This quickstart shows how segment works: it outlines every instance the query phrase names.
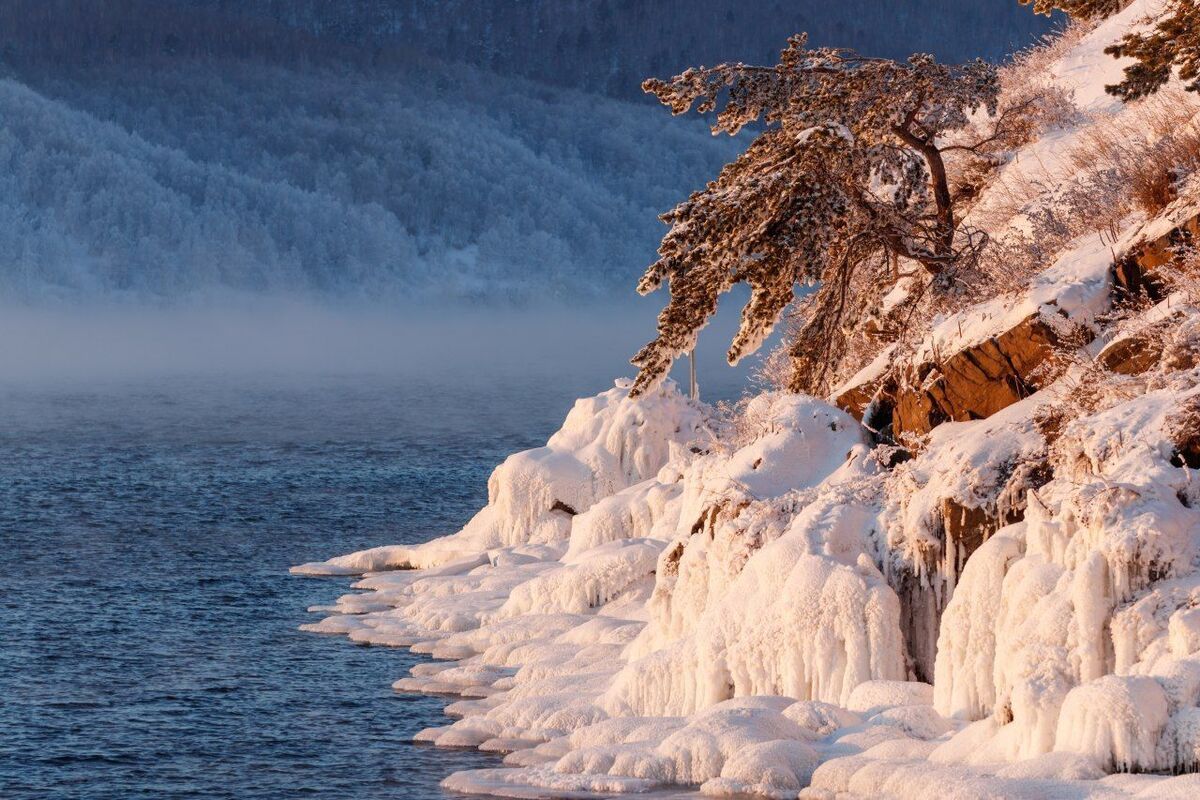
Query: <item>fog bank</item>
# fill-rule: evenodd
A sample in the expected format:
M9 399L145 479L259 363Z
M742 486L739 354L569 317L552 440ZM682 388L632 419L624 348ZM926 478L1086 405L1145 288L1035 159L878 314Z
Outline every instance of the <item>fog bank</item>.
M568 307L564 304L496 308L456 305L388 308L375 305L341 306L256 297L203 305L160 307L108 305L0 308L0 383L63 381L103 381L175 376L244 377L348 376L387 375L470 383L500 376L527 376L534 392L538 383L558 379L601 388L614 378L635 373L628 360L653 334L660 298L632 298L627 302ZM739 304L735 298L726 305L700 341L698 364L702 387L727 395L748 378L749 367L729 368L722 356L737 324Z

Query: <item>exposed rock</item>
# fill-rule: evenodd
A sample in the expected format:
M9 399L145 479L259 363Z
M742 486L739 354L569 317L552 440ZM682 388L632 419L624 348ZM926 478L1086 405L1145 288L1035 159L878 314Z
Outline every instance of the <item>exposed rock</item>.
M941 512L944 526L947 555L955 561L953 565L955 572L960 572L970 555L992 535L1002 524L995 509L967 507L954 498L945 498L942 502Z
M889 373L859 384L849 386L832 396L831 402L858 420L871 434L875 442L881 444L894 444L893 421L897 393L894 379Z
M550 509L553 513L556 511L565 513L571 517L578 515L578 511L570 505L560 500L555 500Z
M956 582L971 555L998 530L1006 525L1021 521L1024 515L1024 503L1007 507L997 500L977 507L966 506L954 497L942 498L939 513L942 529L941 548L928 550L917 569L907 565L894 572L890 581L901 602L902 630L905 634L907 651L911 659L910 669L915 679L929 682L933 681L938 639L942 615L953 594Z
M1127 301L1147 300L1156 303L1165 297L1166 291L1164 284L1152 271L1154 267L1161 267L1161 263L1155 263L1153 267L1147 265L1158 261L1158 257L1148 258L1144 264L1138 255L1138 251L1134 251L1118 261L1114 264L1112 273L1114 292L1117 299Z
M1186 466L1192 469L1200 469L1200 400L1194 398L1178 410L1171 420L1171 436L1176 449L1170 461L1176 466Z
M926 364L910 372L912 387L899 391L893 411L892 425L894 434L912 433L921 434L927 433L939 424L950 419L935 403L933 397L922 385L927 381L940 381L942 376L935 366Z
M844 387L831 398L834 403L888 440L898 439L904 434L924 435L944 421L965 421L985 418L1031 394L1047 382L1049 376L1038 376L1039 369L1051 355L1060 338L1041 313L1031 315L1013 328L943 359L908 366L904 371L900 387L891 374L884 374L859 384Z
M861 383L844 387L830 399L873 431L887 431L887 438L901 440L905 434L921 436L945 421L965 421L985 418L1015 403L1049 383L1054 376L1044 368L1061 338L1047 319L1044 311L1029 316L1011 329L943 358L906 367L898 385L891 373L882 373ZM1113 264L1112 275L1114 298L1158 302L1167 296L1167 286L1159 276L1163 267L1177 259L1179 250L1200 240L1200 217L1193 217L1169 231L1134 248ZM1161 330L1175 322L1174 316L1140 335L1122 338L1106 347L1100 357L1109 369L1125 374L1140 374L1163 358Z
M1113 273L1114 292L1120 297L1130 300L1142 299L1157 303L1167 296L1167 288L1161 277L1163 267L1171 264L1176 260L1181 249L1193 245L1200 234L1200 217L1192 217L1167 233L1133 248L1114 264Z
M1157 364L1161 355L1161 343L1156 348L1154 339L1143 336L1131 336L1117 340L1105 347L1099 355L1099 359L1106 369L1116 373L1127 375L1136 375L1144 373Z
M906 377L909 386L899 394L892 418L895 432L923 435L944 421L967 421L985 418L1022 399L1049 382L1050 375L1039 376L1039 368L1047 362L1060 338L1041 313L1029 316L1013 328L934 363L926 363L911 369Z
M1157 365L1162 358L1170 329L1180 324L1186 315L1181 311L1177 311L1163 319L1134 333L1117 339L1105 346L1098 356L1099 361L1110 371L1126 375L1136 375L1144 373Z
M879 395L884 386L884 378L878 377L863 383L849 386L834 394L831 399L834 404L861 422L867 408Z

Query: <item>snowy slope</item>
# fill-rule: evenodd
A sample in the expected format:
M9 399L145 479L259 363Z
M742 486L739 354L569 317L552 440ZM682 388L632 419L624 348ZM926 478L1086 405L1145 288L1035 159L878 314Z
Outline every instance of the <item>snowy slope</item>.
M985 418L940 423L904 461L872 440L854 417L822 400L768 392L726 412L690 403L672 385L639 402L617 389L578 405L548 447L512 457L492 476L489 504L463 532L414 549L384 548L296 568L307 574L368 573L309 630L346 634L355 641L411 647L440 660L416 667L396 689L461 694L447 710L457 722L420 733L418 741L507 752L506 768L453 774L444 784L453 790L518 797L573 797L645 792L683 784L709 796L834 797L1195 797L1200 790L1200 489L1191 471L1200 461L1200 313L1179 293L1143 313L1113 323L1113 259L1184 222L1197 197L1185 196L1157 216L1127 214L1113 233L1081 235L1065 244L1021 293L989 300L932 325L915 358L971 348L1035 313L1053 314L1096 335L1048 384ZM1117 74L1102 47L1156 6L1141 2L1074 42L1050 67L1055 81L1069 81L1086 115L1019 152L990 189L998 193L1020 170L1036 170L1042 184L1078 179L1056 155L1127 111L1095 89ZM1152 364L1124 374L1097 370L1097 353L1138 324L1151 326L1171 321ZM1054 198L1051 190L991 225L997 237ZM981 215L995 199L985 192L973 212Z

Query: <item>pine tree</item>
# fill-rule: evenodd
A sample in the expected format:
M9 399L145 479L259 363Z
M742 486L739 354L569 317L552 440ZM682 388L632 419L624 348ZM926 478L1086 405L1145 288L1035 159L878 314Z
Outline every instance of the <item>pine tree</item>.
M676 113L717 111L712 131L733 134L758 121L765 127L743 155L723 169L717 179L661 218L671 227L637 289L644 294L669 283L670 298L658 320L658 336L632 359L641 370L633 389L635 396L654 386L667 374L674 359L694 346L698 333L715 311L720 295L742 282L752 291L727 358L733 364L759 347L794 300L796 284L821 284L814 297L805 303L806 323L796 342L812 344L797 355L794 389L816 392L826 387L831 360L843 352L848 311L856 306L856 286L888 279L882 272L898 258L934 283L951 284L956 267L976 254L982 241L959 227L943 155L946 135L967 127L969 114L982 107L995 114L1000 90L996 68L979 60L962 66L940 65L929 55L914 55L905 62L863 57L849 50L808 49L806 35L793 37L774 68L731 64L688 70L670 80L647 80L642 86Z
M1200 91L1200 9L1195 0L1175 0L1159 23L1149 31L1129 34L1119 43L1105 51L1117 58L1126 57L1135 59L1135 63L1125 69L1124 80L1119 84L1107 87L1109 92L1127 101L1135 100L1157 92L1170 80L1176 68L1189 91Z

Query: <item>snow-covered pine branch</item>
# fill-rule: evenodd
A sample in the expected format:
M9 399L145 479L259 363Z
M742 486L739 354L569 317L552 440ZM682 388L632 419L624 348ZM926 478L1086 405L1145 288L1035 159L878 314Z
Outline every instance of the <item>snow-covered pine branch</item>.
M1107 87L1108 92L1127 101L1134 101L1155 93L1168 84L1176 70L1189 91L1200 91L1200 8L1195 0L1168 0L1147 30L1135 29L1104 51L1116 58L1132 58L1135 62L1126 68L1121 82ZM1024 5L1032 4L1035 12L1045 14L1060 10L1077 19L1101 20L1120 12L1130 5L1131 0L1019 0Z
M1106 87L1109 92L1129 102L1157 92L1169 82L1176 68L1188 91L1200 91L1200 9L1195 0L1174 0L1167 12L1151 30L1130 33L1118 43L1108 48L1106 52L1118 58L1126 57L1135 59L1135 63L1125 69L1124 78L1118 85Z
M1130 0L1018 0L1023 5L1032 5L1035 13L1049 15L1056 11L1062 11L1077 19L1102 19L1120 11L1129 4Z

